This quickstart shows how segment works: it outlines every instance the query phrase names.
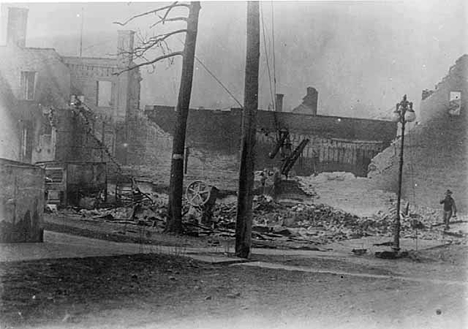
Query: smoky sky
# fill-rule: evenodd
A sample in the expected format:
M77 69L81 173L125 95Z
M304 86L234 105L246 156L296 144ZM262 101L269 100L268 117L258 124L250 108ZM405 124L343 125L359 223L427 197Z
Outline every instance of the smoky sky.
M400 100L405 93L418 106L422 89L432 89L447 73L450 66L462 55L468 52L466 29L467 6L463 0L444 1L431 0L427 1L326 2L261 2L261 44L259 108L268 108L274 92L285 94L284 109L289 110L300 104L308 86L315 87L319 93L319 114L374 118L382 118L388 115L392 106ZM177 23L161 25L154 31L147 27L158 18L153 16L133 21L124 28L112 23L116 21L124 21L133 15L156 8L167 3L118 3L3 3L1 9L2 44L5 38L7 7L12 6L29 8L27 47L54 47L60 54L78 56L81 25L83 21L83 56L112 56L116 51L116 31L120 29L132 29L144 35L158 34L182 26ZM199 25L196 55L239 101L243 102L246 41L246 2L202 2ZM151 68L143 68L141 104L175 105L180 81L181 59L177 57L172 64L166 61ZM200 63L196 61L191 107L220 108L238 107L237 103L210 75ZM175 39L169 43L172 50L181 50L183 39ZM276 76L276 84L270 83ZM181 10L174 15L185 13ZM159 55L155 51L151 56Z

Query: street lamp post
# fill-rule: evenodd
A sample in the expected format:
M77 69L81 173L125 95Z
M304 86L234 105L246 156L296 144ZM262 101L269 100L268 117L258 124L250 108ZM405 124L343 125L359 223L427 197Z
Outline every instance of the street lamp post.
M400 122L402 126L401 131L401 146L400 150L399 173L398 191L397 198L397 212L395 221L394 232L394 239L393 248L394 252L398 253L400 249L400 229L401 225L400 214L401 197L402 185L403 163L404 146L405 126L406 122L412 122L416 119L415 113L413 109L413 103L408 101L405 94L401 102L396 104L396 108L393 114L392 119L396 122Z

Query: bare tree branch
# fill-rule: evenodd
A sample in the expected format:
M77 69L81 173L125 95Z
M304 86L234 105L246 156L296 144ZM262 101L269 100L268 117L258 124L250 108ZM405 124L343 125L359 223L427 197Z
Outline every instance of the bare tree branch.
M182 57L183 53L182 51L177 51L179 52L173 52L169 54L158 57L150 61L149 61L139 64L131 66L119 72L113 73L113 75L119 75L125 72L130 71L143 66L150 65L165 59L170 58L181 55Z
M170 12L178 2L179 1L175 1L167 10L163 18L162 17L162 21L165 21L168 16Z
M185 17L181 17L167 18L163 18L160 16L159 16L161 19L150 26L150 28L152 28L159 24L164 24L165 22L176 21L187 21L187 18Z
M169 47L166 42L166 39L172 36L178 34L185 33L187 32L186 28L174 31L168 33L154 36L146 40L138 35L137 36L139 40L141 45L137 46L131 51L122 51L117 54L120 55L130 55L136 58L142 57L146 52L150 50L154 47L160 47L164 54L165 47L169 51L170 51Z
M173 35L182 33L186 33L188 31L185 29L180 29L178 30L177 30L160 35L155 36L150 38L148 41L154 44L164 41Z
M130 18L126 21L122 23L123 22L114 22L112 23L117 24L123 26L124 26L135 19L141 17L146 16L152 14L156 14L156 13L167 9L169 13L169 11L176 7L183 7L190 8L190 6L191 5L182 3L174 2L173 4L143 13L141 14L135 15ZM166 14L165 17L167 16Z

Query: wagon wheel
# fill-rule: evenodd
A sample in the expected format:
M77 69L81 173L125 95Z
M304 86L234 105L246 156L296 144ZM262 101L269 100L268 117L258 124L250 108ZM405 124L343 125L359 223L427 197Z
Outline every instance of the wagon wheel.
M186 193L186 198L188 203L193 206L201 206L207 203L210 197L211 192L210 191L210 186L201 181L195 181L191 183L187 186Z

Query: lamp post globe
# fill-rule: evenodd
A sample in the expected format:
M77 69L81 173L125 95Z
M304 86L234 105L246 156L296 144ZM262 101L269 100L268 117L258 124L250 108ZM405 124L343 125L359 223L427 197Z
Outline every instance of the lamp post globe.
M406 111L404 119L405 119L405 122L411 122L415 121L416 117L416 115L414 111L411 108Z
M396 109L393 113L392 111L391 120L391 121L395 122L399 122L401 118L401 116L400 112Z

